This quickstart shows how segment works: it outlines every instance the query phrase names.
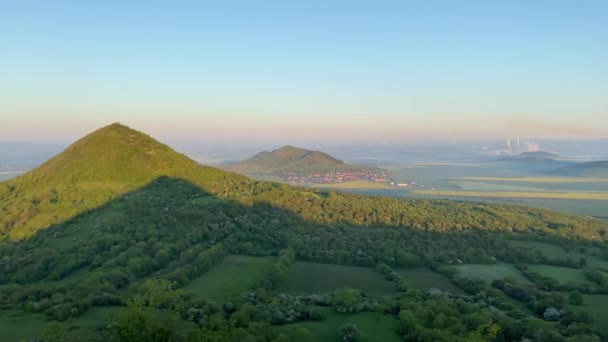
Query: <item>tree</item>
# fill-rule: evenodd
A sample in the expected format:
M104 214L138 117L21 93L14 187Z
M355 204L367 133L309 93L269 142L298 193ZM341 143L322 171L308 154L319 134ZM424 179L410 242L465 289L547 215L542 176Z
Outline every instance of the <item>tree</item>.
M569 295L569 300L570 304L575 305L582 305L583 303L583 298L580 292L576 291L575 292L571 292Z
M352 342L357 340L359 336L359 331L357 325L353 323L347 323L340 326L338 331L338 335L343 342Z

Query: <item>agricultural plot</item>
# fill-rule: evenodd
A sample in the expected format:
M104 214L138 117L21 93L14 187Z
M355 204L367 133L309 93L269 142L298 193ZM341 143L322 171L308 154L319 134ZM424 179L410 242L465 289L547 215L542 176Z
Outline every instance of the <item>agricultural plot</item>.
M474 191L442 190L414 190L413 193L423 195L446 196L477 197L482 198L486 197L491 198L526 198L559 199L586 200L608 200L608 192L602 192L560 191L562 192L536 191L533 192L529 191Z
M277 291L287 293L299 294L319 292L330 292L338 288L345 287L361 290L372 295L389 295L395 292L395 284L386 280L376 271L370 268L318 263L296 261L292 266L285 280L278 286Z
M535 192L548 191L544 188L527 186L504 184L486 183L482 182L462 181L450 181L454 184L458 186L461 190L466 191L510 191Z
M94 307L89 309L82 315L68 320L65 324L69 336L74 338L80 341L89 339L98 334L98 327L109 320L114 315L118 314L121 309L124 308L111 306L109 307Z
M0 341L28 341L40 337L41 333L48 323L42 315L22 313L10 310L8 311L4 311L0 310Z
M421 267L419 268L411 268L398 270L408 285L414 288L422 290L427 290L431 288L435 288L445 292L450 292L456 294L461 294L463 291L450 282L448 278L425 267Z
M255 257L239 255L229 255L218 264L202 275L194 279L182 289L185 291L194 293L203 298L213 300L220 302L238 298L242 292L254 286L268 275L274 258L270 257Z
M582 270L564 267L544 265L530 265L529 268L530 270L543 276L551 278L555 280L559 283L564 285L569 283L574 284L579 284L592 283L585 278Z
M608 295L583 295L583 308L590 313L593 317L595 326L606 334L608 334Z
M465 264L453 267L458 270L461 276L472 279L483 281L490 284L493 280L500 279L507 277L511 278L519 282L526 283L530 283L530 281L526 278L511 264Z
M577 261L584 257L588 267L604 269L608 269L608 260L603 260L600 256L602 252L599 248L587 248L584 253L583 253L577 249L565 250L557 245L543 242L529 241L522 241L512 240L508 242L514 247L526 249L526 250L537 249L544 257L551 259L559 259L564 260L571 259Z
M310 184L309 187L320 188L343 189L392 189L394 188L384 183L377 182L365 180L354 180L340 183L326 184Z
M353 323L358 327L360 335L357 341L364 342L378 341L389 342L402 340L398 334L399 323L395 316L385 315L373 312L367 312L345 315L336 313L330 308L322 308L323 315L325 319L321 321L316 321L300 322L279 327L278 332L284 331L291 328L303 328L311 332L315 341L341 341L338 335L338 330L342 324Z

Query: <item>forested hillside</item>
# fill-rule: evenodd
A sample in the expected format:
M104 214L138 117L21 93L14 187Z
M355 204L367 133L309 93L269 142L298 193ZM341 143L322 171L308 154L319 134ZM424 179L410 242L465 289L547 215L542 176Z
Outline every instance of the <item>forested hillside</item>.
M3 240L0 244L0 309L60 322L45 331L49 341L55 332L65 340L71 336L65 325L98 308L125 308L120 315L100 320L99 338L122 341L141 340L240 340L254 336L267 340L311 339L298 329L276 330L279 326L323 319L322 309L330 307L340 314L376 312L399 321L398 333L404 340L511 340L537 336L539 331L558 340L585 338L592 340L600 336L589 320L546 291L580 291L587 294L608 293L601 266L589 270L594 286L561 287L525 270L537 288L510 278L492 288L462 276L447 266L465 264L549 264L581 269L588 266L579 259L549 257L517 249L509 241L515 239L536 240L597 250L597 258L605 257L608 224L593 219L532 208L448 201L410 200L317 191L269 182L259 182L240 175L197 164L147 136L116 123L92 133L34 171L0 185L0 199ZM276 290L296 260L378 268L378 272L395 284L395 295L373 296L351 289L339 289L334 293L315 293L304 296L287 295ZM247 288L244 297L217 302L178 290L220 263L229 254L273 257L267 276ZM425 266L443 274L469 295L441 294L414 289L392 269ZM504 297L517 289L532 309L518 312ZM551 308L562 308L560 325L546 324L542 314ZM446 311L442 322L425 320L433 307Z
M284 181L290 176L301 176L315 174L322 174L330 172L337 172L341 173L352 172L360 173L367 172L380 175L386 172L377 168L346 163L320 151L313 151L292 146L285 146L269 152L263 151L248 159L237 163L224 166L224 169L244 174L249 175L255 178L265 178L262 176L272 176Z

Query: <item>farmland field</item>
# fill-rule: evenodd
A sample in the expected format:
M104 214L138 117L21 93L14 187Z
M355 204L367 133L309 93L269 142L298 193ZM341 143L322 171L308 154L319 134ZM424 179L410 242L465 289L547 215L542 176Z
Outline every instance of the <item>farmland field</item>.
M491 283L494 280L509 277L524 283L530 283L512 264L463 264L465 265L454 266L463 277L477 280L481 280L487 283Z
M564 267L544 265L530 265L529 268L530 270L543 276L551 278L555 280L561 284L566 284L570 283L574 284L578 284L591 283L585 277L582 270Z
M330 292L337 288L346 287L357 289L373 295L389 295L395 292L395 284L384 279L380 273L370 268L306 262L296 261L287 274L287 278L278 286L277 291L281 292L297 294L319 292Z
M532 241L522 241L510 240L509 242L513 247L528 249L536 249L544 256L550 259L563 259L561 260L571 259L575 261L585 258L587 266L594 268L608 269L608 262L599 257L600 250L596 248L587 248L585 253L582 253L578 250L569 250L567 251L556 245L548 243Z
M451 182L459 187L463 191L493 191L502 192L506 191L529 192L540 192L547 191L547 189L543 188L527 186L504 184L500 184L480 182L464 181L460 181L452 180Z
M286 325L278 328L277 331L283 331L291 327L305 328L313 334L316 341L340 341L338 334L339 327L343 324L348 323L352 323L356 324L359 330L360 334L357 340L361 342L372 341L384 341L388 342L395 341L401 341L400 337L397 333L399 323L396 317L373 312L365 312L347 315L335 313L331 308L322 308L323 316L326 318L322 321L314 321L302 322Z
M29 314L12 311L6 311L0 310L0 341L28 341L40 336L40 332L43 331L48 322L44 318L41 314Z
M489 181L512 182L521 182L544 183L597 183L608 182L608 178L577 177L460 177L459 179L467 180L480 181Z
M354 180L340 183L326 184L310 184L309 186L317 188L321 188L344 189L393 189L393 187L383 183L366 180Z
M606 334L608 334L608 295L583 295L583 308L589 312L593 317L595 326Z
M413 190L412 192L416 194L426 195L443 196L479 197L482 198L486 197L493 198L536 198L559 199L593 200L608 200L608 192L593 192L569 191L557 192L539 191L535 192L515 191L469 191L447 190Z
M194 279L182 289L185 291L194 293L203 298L219 301L224 301L236 298L244 291L255 285L269 273L273 259L272 257L255 257L239 255L228 255L218 264L202 275Z
M425 267L416 268L400 269L398 271L403 277L409 286L422 290L427 290L431 288L435 288L445 292L450 292L456 294L464 293L463 291L450 282L448 278Z

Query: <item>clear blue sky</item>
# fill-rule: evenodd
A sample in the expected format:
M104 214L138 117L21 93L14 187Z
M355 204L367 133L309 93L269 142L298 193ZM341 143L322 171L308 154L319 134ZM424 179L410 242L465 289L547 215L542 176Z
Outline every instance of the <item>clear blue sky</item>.
M119 121L165 139L231 139L286 142L310 139L364 141L446 137L498 137L520 135L534 138L552 136L577 136L608 137L608 1L327 1L23 1L5 1L0 8L0 139L73 139L98 126Z

